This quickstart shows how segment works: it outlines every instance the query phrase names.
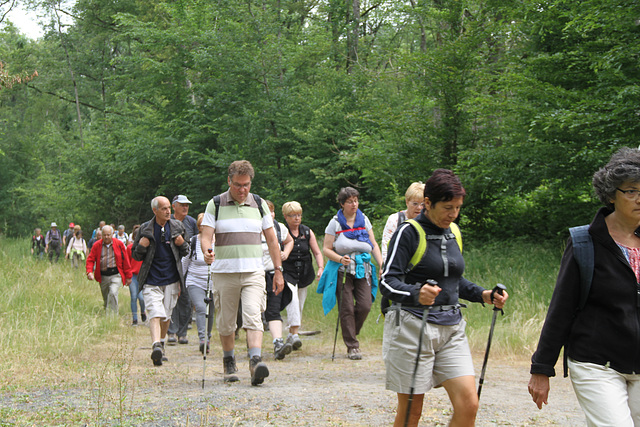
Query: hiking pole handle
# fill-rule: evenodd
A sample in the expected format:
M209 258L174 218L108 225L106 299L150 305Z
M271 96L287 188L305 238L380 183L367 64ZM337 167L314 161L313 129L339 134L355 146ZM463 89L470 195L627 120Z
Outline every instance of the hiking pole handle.
M506 286L500 283L499 283L492 289L491 294L491 301L493 304L494 297L497 292L499 295L503 295L503 292L506 291ZM504 316L504 311L500 308L498 308L494 306L493 310L496 311L500 311Z
M205 295L204 301L207 305L211 303L212 301L211 289L210 285L211 273L211 264L209 264L208 267L207 287L207 291ZM214 249L211 248L207 249L208 253L210 254L214 251L212 250Z

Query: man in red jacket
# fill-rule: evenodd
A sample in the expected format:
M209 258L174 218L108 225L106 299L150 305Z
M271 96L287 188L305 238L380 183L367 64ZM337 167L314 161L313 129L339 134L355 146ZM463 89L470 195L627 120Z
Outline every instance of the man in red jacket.
M91 250L86 262L87 280L95 280L100 283L101 290L104 302L104 308L111 310L114 314L118 314L118 291L123 282L128 286L131 282L132 273L129 260L126 254L126 248L122 242L113 238L113 228L107 225L102 228L102 239L96 241Z

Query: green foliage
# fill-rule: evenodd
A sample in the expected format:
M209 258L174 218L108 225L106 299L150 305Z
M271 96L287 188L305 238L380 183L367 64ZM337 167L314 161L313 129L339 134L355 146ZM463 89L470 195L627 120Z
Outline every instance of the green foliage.
M194 203L191 214L198 214L213 195L226 190L226 169L231 160L249 159L257 170L252 190L279 205L293 199L303 204L306 224L321 230L338 207L334 198L341 187L352 185L361 191L362 208L377 225L402 206L402 194L412 181L424 181L436 167L452 168L461 175L468 193L461 221L468 237L510 238L521 235L551 238L563 237L568 226L589 221L597 204L591 196L590 176L620 146L636 146L640 123L636 103L640 90L638 6L619 0L521 2L453 0L402 2L282 0L208 3L196 0L154 2L82 0L65 12L52 2L32 2L52 19L42 40L28 41L9 25L0 32L0 56L6 74L14 76L39 70L37 79L0 91L0 226L7 234L22 235L51 221L75 221L90 229L101 219L130 226L150 218L149 200L156 195L187 194ZM68 27L58 28L57 14L77 17Z

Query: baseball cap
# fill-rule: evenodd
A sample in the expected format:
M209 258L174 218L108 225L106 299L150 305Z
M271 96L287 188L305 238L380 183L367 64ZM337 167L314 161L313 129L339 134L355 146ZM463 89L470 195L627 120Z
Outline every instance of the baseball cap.
M178 195L173 198L172 204L177 202L178 203L183 203L190 204L192 203L186 196L182 195Z
M76 225L72 222L70 224L69 222L69 227L72 228Z

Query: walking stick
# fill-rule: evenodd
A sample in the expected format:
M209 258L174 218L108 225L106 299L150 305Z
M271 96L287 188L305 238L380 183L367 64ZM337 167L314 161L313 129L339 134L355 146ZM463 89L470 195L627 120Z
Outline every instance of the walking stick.
M504 316L504 311L494 306L493 311L493 316L488 339L487 345L485 353L483 365L479 382L478 390L477 394L479 399L480 397L487 365L489 353L495 326L498 310ZM493 289L491 295L491 299L493 302L493 297L496 292L503 296L503 292L507 288L502 284L498 283Z
M429 307L425 307L423 311L423 315L418 344L414 366L410 391L406 413L405 418L404 426L407 427L409 419L413 398L415 387L417 372L422 345L423 337L429 311ZM430 279L424 284L428 284L431 286L437 286L437 281ZM397 314L399 317L399 312Z
M346 280L346 274L347 276L346 268L345 266L345 270L343 273L343 278L337 300L338 300L338 313L336 326L334 340L333 350L332 357L332 361L334 361L336 347L338 331L339 330L340 318L340 306L341 302L342 294Z
M211 276L211 264L209 264L208 269L207 284L207 288L205 296L204 301L207 307L207 312L206 316L207 320L205 335L206 336L203 351L203 368L202 389L204 390L205 377L206 365L206 355L209 348L209 344L210 340L209 334L210 328L212 321L213 316L211 311L212 305L212 301ZM209 248L207 252L212 253L212 248Z

